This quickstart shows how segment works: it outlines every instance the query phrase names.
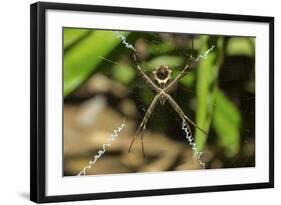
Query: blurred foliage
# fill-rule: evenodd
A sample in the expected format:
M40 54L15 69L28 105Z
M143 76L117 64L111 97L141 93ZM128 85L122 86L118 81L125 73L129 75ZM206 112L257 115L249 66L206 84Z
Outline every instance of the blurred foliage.
M64 29L64 34L63 32L64 37L63 46L64 44L64 49L68 49L71 45L75 44L76 42L80 40L85 36L90 33L92 32L86 29Z
M156 55L163 54L164 54L173 50L174 48L175 50L175 45L173 43L169 42L164 42L160 44L150 44L148 45L148 49L149 53L154 54L158 54Z
M239 151L240 141L240 132L239 134L241 119L241 115L239 111L229 99L225 96L221 90L217 89L215 93L214 94L216 102L216 105L214 109L213 124L214 128L218 135L218 139L217 140L218 144L225 148L226 149L226 153L228 157L233 157Z
M209 54L207 59L201 59L198 64L195 71L191 72L180 80L180 86L187 89L194 89L194 94L195 106L194 110L195 116L194 120L199 127L211 134L207 136L199 130L195 128L195 136L196 142L200 150L203 150L210 137L215 139L216 145L223 149L226 157L234 157L239 152L241 143L241 134L242 120L241 111L233 101L225 94L224 90L220 88L219 81L219 73L226 56L244 56L254 59L255 53L255 39L243 37L230 37L199 35L194 38L194 48L192 55L196 56L205 52L214 45L216 47ZM121 43L114 33L110 31L79 29L64 28L64 97L68 96L85 83L90 76L99 69L107 70L112 78L124 85L129 87L138 81L139 77L135 69L135 63L131 58L131 49L126 49L124 54L120 52ZM138 39L146 38L147 42L143 52L147 54L140 57L146 61L139 64L148 75L160 64L164 64L173 69L172 77L174 78L180 71L186 62L187 56L186 52L190 54L190 45L191 39L177 38L178 42L168 39L164 36L142 32L122 32L123 35L128 37L133 43ZM155 95L149 88L145 88L139 95L145 103L147 107ZM251 80L248 85L252 85L255 81ZM110 60L106 60L109 56L113 56ZM156 37L157 43L153 41ZM101 63L104 63L101 69Z
M133 68L132 67L125 64L117 64L116 66L115 64L112 70L112 74L114 78L115 79L120 82L125 83L123 84L128 84L132 82L136 75L136 74Z
M247 38L237 37L235 38L230 38L227 44L226 53L228 55L242 55L252 57L255 55L255 43L254 38Z
M145 72L150 72L154 70L155 70L155 68L162 64L165 65L166 65L171 68L175 68L175 67L184 63L184 59L182 57L172 56L167 56L163 55L159 57L156 57L146 63L142 66Z
M93 71L95 71L99 64L104 60L101 56L107 56L120 42L113 32L104 31L98 30L100 31L91 32L87 37L82 39L68 50L64 54L64 96L67 96L69 94L83 83ZM83 30L79 33L72 30L81 30L79 29L69 29L65 28L64 30L70 30L64 36L64 41L69 42L73 41L74 37L78 36L78 34L81 34ZM127 33L123 32L122 35L127 35ZM67 43L64 43L64 47L68 45ZM74 35L72 37L71 33Z
M208 55L207 59L200 59L197 69L196 92L197 99L196 106L197 107L196 114L196 124L208 133L213 115L213 107L216 100L214 93L218 88L217 87L218 71L222 61L222 55L221 55L223 48L223 41L221 37L213 37L203 36L198 40L201 44L199 51L201 55L213 46L215 46L213 50ZM202 150L206 142L208 136L196 128L196 142L198 146L199 150Z

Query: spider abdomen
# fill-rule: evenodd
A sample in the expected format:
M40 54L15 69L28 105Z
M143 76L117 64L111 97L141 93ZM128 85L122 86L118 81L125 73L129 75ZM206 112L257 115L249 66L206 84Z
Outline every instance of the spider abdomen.
M154 78L160 86L161 85L165 85L171 78L171 71L168 66L162 65L160 65L154 72L153 70Z
M159 71L158 69L156 73L157 77L158 78L162 80L166 79L167 78L169 73L167 69L160 67Z

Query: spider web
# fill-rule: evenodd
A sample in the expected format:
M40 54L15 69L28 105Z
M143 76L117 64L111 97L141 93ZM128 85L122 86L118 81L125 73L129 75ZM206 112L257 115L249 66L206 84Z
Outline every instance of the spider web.
M254 63L255 59L251 59L244 56L235 56L233 57L226 57L224 64L221 67L219 77L219 87L234 106L239 110L241 117L241 126L239 130L240 138L240 147L239 154L229 159L220 159L225 167L248 167L255 166L255 92L253 88L251 92L244 89L251 80L254 85L254 80L252 76L254 76L255 68ZM178 87L183 91L179 92L173 94L176 100L180 106L186 108L183 110L187 113L191 113L191 119L195 119L194 112L196 107L194 97L196 93L193 86L188 87L179 85ZM181 119L175 115L173 110L169 106L162 107L161 105L154 118L158 118L158 123L160 117L161 121L168 121L163 123L169 126L167 129L179 136L178 140L183 139L179 129L173 125L181 125ZM184 56L188 57L191 53L195 56L193 49L187 49L189 48L180 50L177 54L180 56ZM211 130L208 138L208 142L212 142L215 137L212 136L217 134ZM159 44L161 41L151 39L146 41L146 43ZM185 40L194 38L194 36L189 36L179 35L181 39L185 39ZM147 108L140 100L139 106L141 106L144 113ZM205 54L200 57L206 58L208 53L212 50L212 46ZM174 65L180 68L184 65L178 64ZM232 70L231 74L226 74L230 69ZM183 99L181 93L184 93L185 100ZM171 115L173 119L172 122L170 117L166 115ZM210 106L216 107L216 103ZM165 35L176 35L174 34L162 34ZM157 123L153 123L154 127Z
M201 156L204 153L200 151L199 150L196 144L189 125L185 119L183 117L182 119L182 125L181 129L183 130L185 134L185 138L186 138L188 142L192 147L194 158L196 158L198 161L202 169L206 168L205 167L205 162L202 161ZM136 53L138 51L132 45L127 42L125 37L120 34L119 32L115 32L118 38L120 38L120 41L128 48L132 50ZM198 54L198 55L195 59L196 62L198 62L202 59L207 59L209 53L213 50L215 46L211 46L208 50L201 54ZM144 106L141 106L142 111L144 111L146 110ZM160 41L152 40L152 42L157 43ZM176 66L180 66L180 64L176 64ZM151 68L151 66L148 62L148 66L150 66ZM170 117L166 118L169 119L169 118Z
M197 37L194 35L159 33L161 34L153 33L148 34L142 31L143 38L135 39L131 41L116 30L116 36L129 53L136 52L138 56L140 64L145 71L150 71L155 69L155 62L152 60L162 56L181 56L181 59L186 59L191 55L200 57L202 61L214 49L212 47L201 55L195 52L198 46L191 44L191 40ZM235 106L240 110L242 125L240 129L240 152L246 152L246 148L250 146L250 152L245 154L249 157L245 158L243 154L239 154L230 159L223 158L213 159L214 165L219 160L226 167L238 167L255 166L255 145L255 122L255 93L243 92L239 92L241 88L233 89L233 82L241 83L241 76L231 77L234 79L224 79L225 73L234 68L229 68L229 59L226 59L220 71L219 78L219 86ZM194 149L193 140L188 140L189 133L185 128L184 120L177 115L171 106L166 102L165 106L157 105L151 117L148 122L146 130L153 132L158 132L162 133L176 141L181 141L185 138ZM194 82L186 85L179 83L175 91L171 95L187 115L194 121L195 117L196 104L195 99L196 94L195 91ZM136 106L140 114L139 118L141 120L148 108L155 94L141 78L137 78L129 90L129 94L134 100ZM204 159L210 157L195 149L195 158L199 161L201 168L205 169L205 164ZM185 60L179 60L179 62L175 61L171 67L175 72L179 72L184 65ZM212 129L209 134L207 144L211 144L211 147L215 142L215 133ZM106 63L118 65L120 61L115 61L107 57L100 56ZM150 44L150 55L147 55L142 46ZM179 48L177 49L170 48L170 40ZM252 65L242 65L242 68L255 67ZM149 99L145 99L142 94L146 93ZM244 83L251 77L247 76L247 79L242 79ZM220 151L215 150L213 154L217 155ZM212 107L216 107L216 103L213 103ZM191 131L194 133L194 127ZM246 125L242 124L247 121ZM182 42L188 42L188 44Z

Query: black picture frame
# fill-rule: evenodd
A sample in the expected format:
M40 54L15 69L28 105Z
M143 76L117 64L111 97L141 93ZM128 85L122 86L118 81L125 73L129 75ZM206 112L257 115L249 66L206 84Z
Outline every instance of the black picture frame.
M237 15L181 11L163 10L136 8L115 7L91 5L56 3L39 2L31 5L30 10L30 62L31 66L30 73L30 120L30 199L37 203L100 199L148 196L158 195L181 194L201 192L208 192L251 189L270 188L274 188L274 18L261 16ZM186 188L178 188L150 190L99 193L51 196L46 196L46 184L45 145L46 129L45 125L46 109L46 83L45 76L46 72L45 45L46 29L45 31L46 21L46 11L49 9L58 10L115 13L159 16L162 16L202 19L232 20L235 21L260 22L269 24L269 85L269 163L269 182L232 185L209 186Z

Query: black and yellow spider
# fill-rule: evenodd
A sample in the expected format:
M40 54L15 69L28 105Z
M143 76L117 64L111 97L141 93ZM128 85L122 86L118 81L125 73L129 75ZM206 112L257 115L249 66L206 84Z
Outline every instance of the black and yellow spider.
M140 125L134 135L129 148L128 152L130 152L132 146L137 136L141 133L141 137L142 151L144 158L145 156L144 152L143 137L143 131L145 130L147 122L155 108L158 100L163 106L167 100L173 108L179 115L182 118L207 135L207 133L196 125L183 111L180 107L174 100L169 93L179 80L188 73L188 70L196 65L196 64L199 59L195 59L191 56L183 69L176 77L176 78L171 81L171 71L169 67L165 65L161 65L153 72L153 76L154 80L159 84L157 85L147 76L137 63L137 59L135 54L133 54L134 59L136 63L137 70L140 75L152 89L156 92L156 96L155 96L146 112L142 121ZM190 127L186 125L188 128L191 135Z

